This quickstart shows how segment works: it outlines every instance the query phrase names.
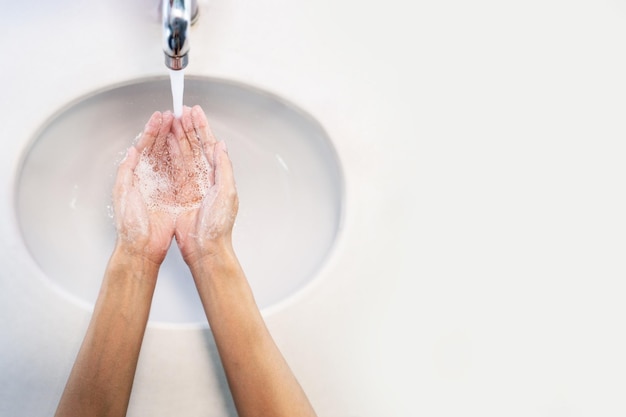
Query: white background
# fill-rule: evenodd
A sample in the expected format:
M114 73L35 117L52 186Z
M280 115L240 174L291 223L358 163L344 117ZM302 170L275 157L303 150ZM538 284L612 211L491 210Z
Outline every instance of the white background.
M624 325L626 226L625 221L626 3L617 0L467 1L463 0L362 2L352 1L214 0L200 3L202 15L193 32L189 73L229 78L265 88L295 102L315 116L328 131L339 153L346 180L345 221L334 253L315 283L292 301L266 314L268 325L321 417L425 416L625 416L626 371ZM1 198L0 237L0 414L14 416L51 415L91 314L51 291L23 250L14 221L11 202L17 163L31 135L53 112L75 98L106 85L138 77L164 74L155 2L118 0L92 2L2 1L0 36L3 42L0 174ZM146 336L129 415L231 416L212 342L206 332L150 328Z

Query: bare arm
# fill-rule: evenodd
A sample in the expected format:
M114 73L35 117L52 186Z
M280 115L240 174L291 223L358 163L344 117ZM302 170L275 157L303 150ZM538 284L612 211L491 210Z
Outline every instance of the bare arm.
M77 416L126 416L133 380L146 327L159 268L166 254L174 233L174 221L169 214L148 210L136 183L135 168L144 149L149 153L156 146L164 146L172 121L171 114L161 114L157 112L153 115L136 147L131 147L125 160L121 163L113 193L113 199L118 237L115 249L109 261L91 321L57 409L56 417Z
M125 416L127 409L140 349L148 318L158 267L142 258L129 256L121 249L116 249L110 260L90 324L57 410L56 416Z
M176 238L182 254L191 271L214 336L236 407L240 417L263 416L282 417L300 417L316 415L309 401L271 336L258 309L247 280L233 249L231 237L232 229L238 208L238 201L231 164L224 143L216 142L211 133L202 110L197 106L191 109L185 107L181 121L174 121L172 130L178 140L180 153L190 159L199 145L203 151L200 155L208 158L214 172L213 182L199 208L185 213L177 219Z
M227 378L240 417L259 416L316 416L305 394L273 340L262 318L242 269L230 244L223 242L216 244L210 257L205 257L191 269L208 319L213 333Z

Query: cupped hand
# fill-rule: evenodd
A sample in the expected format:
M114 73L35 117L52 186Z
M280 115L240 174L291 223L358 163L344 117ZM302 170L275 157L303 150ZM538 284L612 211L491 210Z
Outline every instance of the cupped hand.
M162 263L168 250L174 235L175 215L159 206L159 199L170 199L170 191L158 189L149 190L154 195L148 196L146 189L145 169L151 170L166 179L172 177L175 173L171 167L169 154L173 116L171 112L155 112L148 121L142 134L136 145L129 148L126 157L120 165L113 191L113 202L116 228L118 236L117 245L122 247L128 254L142 257L158 265Z
M180 203L185 206L176 219L175 232L176 240L185 262L191 267L206 256L212 255L217 247L222 247L226 243L230 248L232 231L238 208L238 198L231 163L224 142L217 142L211 131L204 113L199 105L192 108L185 107L181 118L173 121L172 130L177 146L175 151L177 155L176 159L181 162L178 178L180 182L177 188L182 191Z

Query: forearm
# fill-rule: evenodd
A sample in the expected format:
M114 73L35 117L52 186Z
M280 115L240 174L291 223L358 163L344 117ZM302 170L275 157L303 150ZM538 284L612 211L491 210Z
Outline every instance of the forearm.
M239 264L233 251L228 245L213 256L205 259L191 269L213 333L235 403L240 417L261 416L279 417L284 416L316 416L306 396L272 338L264 322L242 269Z
M158 266L151 262L135 256L130 256L118 247L110 259L89 327L57 410L56 416L125 416L127 408L141 345L147 322L158 271Z

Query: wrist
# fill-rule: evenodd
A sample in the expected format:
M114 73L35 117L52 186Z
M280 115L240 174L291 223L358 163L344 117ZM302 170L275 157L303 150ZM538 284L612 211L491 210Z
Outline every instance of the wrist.
M128 248L122 243L117 242L108 264L108 269L120 272L124 275L131 275L139 280L155 281L162 261L155 260L150 257L144 255L133 251Z
M235 304L247 311L258 311L251 289L231 244L219 244L207 255L200 258L193 264L189 266L210 324L212 328L216 319L224 320L224 314L232 314Z
M148 318L150 307L156 284L159 265L141 256L130 253L117 245L109 261L96 305L99 316L109 319L120 316L124 317L127 326L132 325L144 326Z
M194 278L199 277L210 277L213 279L223 276L231 276L239 270L240 266L232 245L230 239L219 239L210 241L204 245L198 256L187 263Z
M231 239L228 237L218 237L220 238L201 240L193 242L192 248L183 247L179 245L185 261L191 270L201 268L205 268L224 258L230 258L235 257Z

